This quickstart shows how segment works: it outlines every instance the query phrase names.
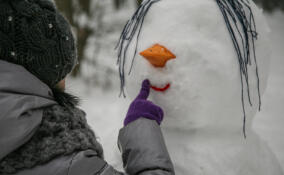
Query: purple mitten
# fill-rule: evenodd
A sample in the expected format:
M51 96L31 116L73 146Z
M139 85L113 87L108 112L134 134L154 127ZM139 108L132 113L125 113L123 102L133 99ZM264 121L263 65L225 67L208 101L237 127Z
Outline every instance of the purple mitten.
M164 116L163 110L158 106L147 100L148 97L150 92L150 84L149 80L144 80L142 84L142 88L141 88L140 92L136 98L131 104L129 108L128 112L124 121L124 126L125 126L141 117L147 118L148 119L158 121L156 122L160 125L163 119L163 114Z

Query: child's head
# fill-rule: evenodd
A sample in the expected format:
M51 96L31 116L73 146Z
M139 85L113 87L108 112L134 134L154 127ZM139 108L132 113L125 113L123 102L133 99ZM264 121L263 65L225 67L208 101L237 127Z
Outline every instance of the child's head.
M16 64L21 65L38 78L49 86L53 87L66 77L67 74L71 72L77 61L76 49L74 40L69 23L66 20L57 10L54 3L50 0L0 0L0 59Z

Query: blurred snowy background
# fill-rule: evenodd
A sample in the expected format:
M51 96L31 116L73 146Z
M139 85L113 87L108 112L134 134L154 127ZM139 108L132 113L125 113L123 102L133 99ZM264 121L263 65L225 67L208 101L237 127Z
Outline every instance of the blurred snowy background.
M119 98L119 83L116 62L116 53L114 49L121 31L125 23L135 10L139 3L134 0L57 0L58 7L65 15L69 20L73 28L77 38L78 48L78 54L80 61L80 65L75 70L70 78L67 86L67 90L72 92L82 99L81 107L86 111L89 123L93 128L104 147L106 160L116 167L120 167L119 160L119 151L116 144L118 132L122 125L123 120L130 102L128 99ZM271 28L271 43L273 50L273 55L271 65L271 73L267 90L263 98L263 109L258 115L254 124L254 128L260 135L270 146L284 168L284 67L284 13L282 12L284 8L284 4L283 0L256 0L265 10L267 20Z

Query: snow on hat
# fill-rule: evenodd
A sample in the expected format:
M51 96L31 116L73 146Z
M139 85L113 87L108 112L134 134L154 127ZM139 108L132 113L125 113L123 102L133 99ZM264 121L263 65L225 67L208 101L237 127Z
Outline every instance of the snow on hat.
M70 26L66 19L60 14L51 0L0 0L0 59L16 64L21 65L42 81L51 87L53 87L69 73L71 72L77 60L74 38L72 34Z

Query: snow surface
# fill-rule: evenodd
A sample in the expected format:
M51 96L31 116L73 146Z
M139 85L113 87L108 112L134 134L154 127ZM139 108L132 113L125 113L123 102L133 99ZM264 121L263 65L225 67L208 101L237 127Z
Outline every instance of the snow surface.
M284 142L282 138L284 133L283 124L284 120L283 115L284 94L283 93L284 81L282 76L283 74L283 68L284 62L282 58L283 54L284 34L284 24L283 26L284 16L282 13L278 12L273 15L268 17L270 26L271 24L272 32L271 36L273 43L273 60L271 66L271 77L270 77L267 90L263 98L263 111L257 115L254 127L260 135L272 148L282 165L284 165L284 155L283 150L284 146ZM105 155L108 162L116 167L121 167L119 154L116 144L117 137L119 128L122 126L122 122L129 104L129 100L118 99L119 89L116 89L112 91L104 91L100 89L94 89L85 85L82 80L70 80L69 88L76 94L82 97L83 100L82 107L87 112L89 124L93 127L105 149Z
M284 169L284 138L283 140L284 132L284 107L283 109L284 101L284 67L284 58L283 60L284 52L283 48L284 44L284 14L281 12L276 12L271 15L267 15L267 20L271 28L271 35L272 47L273 51L272 54L271 67L270 71L271 71L266 92L263 97L263 106L262 111L258 114L254 123L254 127L257 132L268 144L272 148L280 162L280 163Z

